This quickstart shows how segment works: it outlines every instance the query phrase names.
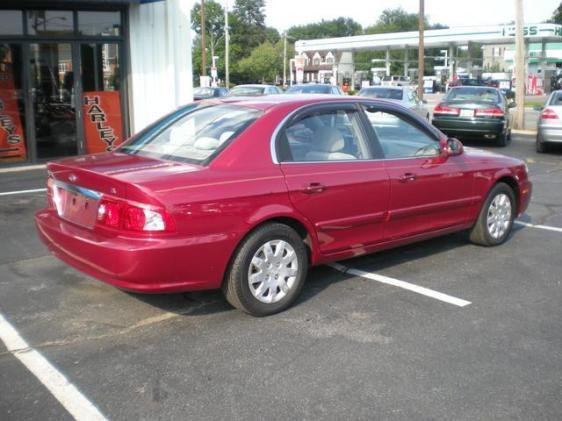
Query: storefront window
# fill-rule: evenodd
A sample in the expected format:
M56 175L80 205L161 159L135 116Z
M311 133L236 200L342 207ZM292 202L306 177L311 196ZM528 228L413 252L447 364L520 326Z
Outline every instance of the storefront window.
M0 13L0 35L22 35L23 33L22 12L18 10L2 10Z
M78 22L79 32L81 35L94 36L119 36L121 31L121 15L119 11L113 12L81 11L78 14Z
M89 43L81 45L81 79L83 90L82 100L84 129L86 152L91 153L110 151L116 148L123 140L123 120L121 112L121 101L120 92L121 82L119 46L115 43Z
M72 34L74 30L73 11L56 11L36 10L36 11L27 11L27 29L29 35L49 36L68 35Z
M24 161L27 159L27 152L25 130L23 94L22 83L22 55L21 46L16 44L0 44L0 163Z

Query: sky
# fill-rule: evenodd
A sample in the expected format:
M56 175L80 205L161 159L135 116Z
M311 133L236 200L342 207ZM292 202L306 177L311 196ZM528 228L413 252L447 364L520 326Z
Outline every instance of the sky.
M375 23L383 9L402 7L409 13L418 12L419 0L270 0L266 0L266 24L276 28L281 32L291 26L317 22L323 19L328 20L342 16L352 18L364 27ZM451 27L464 26L470 26L505 23L515 20L515 0L425 0L425 12L429 19L430 23L441 23ZM560 0L524 0L525 23L539 23L551 17L553 12L560 3ZM230 5L235 1L229 0Z

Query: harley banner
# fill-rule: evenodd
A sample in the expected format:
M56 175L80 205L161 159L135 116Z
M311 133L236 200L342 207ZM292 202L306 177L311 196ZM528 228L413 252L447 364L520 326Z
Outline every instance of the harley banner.
M114 150L117 146L123 142L122 133L122 120L120 98L119 92L115 91L92 91L83 93L82 102L83 116L85 132L86 150L88 154L93 153L106 152Z
M0 63L0 158L1 162L26 160L26 153L25 138L18 105L17 92L15 88L11 66L8 64Z

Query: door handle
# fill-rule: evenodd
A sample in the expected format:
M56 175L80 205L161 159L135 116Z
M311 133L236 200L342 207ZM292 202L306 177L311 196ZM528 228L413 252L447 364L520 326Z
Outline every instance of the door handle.
M314 182L313 182L303 188L302 191L307 194L320 193L326 190L326 186L320 183Z
M412 173L406 173L404 174L398 178L400 182L404 183L408 182L412 182L416 180L417 178L416 174Z

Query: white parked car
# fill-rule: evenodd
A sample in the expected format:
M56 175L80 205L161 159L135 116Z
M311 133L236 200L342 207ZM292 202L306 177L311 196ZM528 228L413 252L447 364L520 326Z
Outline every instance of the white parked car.
M409 87L401 86L393 86L389 87L385 86L372 86L370 87L366 87L361 89L358 95L361 96L388 100L399 103L403 106L415 112L425 119L429 121L430 117L430 113L426 106L427 101L423 100L420 100L415 90Z
M400 76L394 75L392 76L384 76L381 83L381 86L409 86L411 82L410 78L406 76Z

